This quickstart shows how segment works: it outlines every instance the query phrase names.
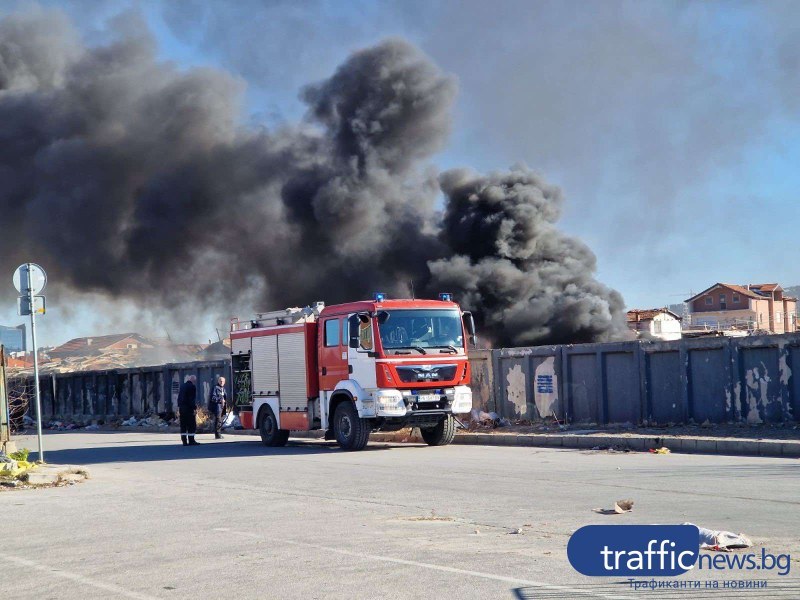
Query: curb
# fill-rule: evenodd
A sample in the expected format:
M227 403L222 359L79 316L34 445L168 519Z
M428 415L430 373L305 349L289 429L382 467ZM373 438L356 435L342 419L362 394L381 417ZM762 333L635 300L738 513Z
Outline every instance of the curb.
M453 443L467 445L530 447L556 448L590 450L596 448L603 449L611 447L642 452L666 446L671 452L700 454L716 454L720 455L800 458L800 441L739 439L733 438L689 438L658 436L605 434L597 435L558 434L457 433ZM405 430L400 432L370 434L370 441L375 442L408 443L425 443L418 435ZM323 431L309 431L307 432L292 432L291 437L297 439L323 439L324 435ZM259 435L257 430L226 431L225 435Z
M33 469L27 472L24 480L28 485L39 486L51 486L65 481L80 482L89 478L89 472L85 467L70 465L47 464L38 465Z

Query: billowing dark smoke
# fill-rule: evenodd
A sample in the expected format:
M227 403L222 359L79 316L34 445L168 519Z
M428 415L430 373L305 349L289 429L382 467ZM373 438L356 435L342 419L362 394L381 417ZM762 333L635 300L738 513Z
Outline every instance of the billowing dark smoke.
M593 279L594 257L587 247L555 230L561 202L560 192L522 168L485 177L459 170L438 175L425 161L445 144L456 84L410 44L396 38L352 55L330 78L301 92L309 110L303 124L273 132L240 126L241 80L210 68L185 71L156 60L153 41L146 29L128 14L110 44L93 48L82 45L69 23L57 13L7 16L0 24L0 214L3 220L2 267L6 272L25 259L46 264L53 280L77 291L92 291L183 314L190 310L229 313L245 303L264 309L308 303L319 298L331 303L365 297L378 288L405 297L413 280L418 294L451 291L476 314L488 337L498 344L577 342L618 337L624 329L621 297ZM435 207L444 191L444 215Z
M621 338L626 329L622 296L594 279L595 255L580 241L555 230L554 223L559 218L562 199L560 190L545 183L527 169L516 168L508 172L481 176L467 170L452 170L441 175L440 182L447 199L441 236L453 256L429 262L429 268L439 287L456 290L465 305L479 307L482 324L505 344L556 343Z

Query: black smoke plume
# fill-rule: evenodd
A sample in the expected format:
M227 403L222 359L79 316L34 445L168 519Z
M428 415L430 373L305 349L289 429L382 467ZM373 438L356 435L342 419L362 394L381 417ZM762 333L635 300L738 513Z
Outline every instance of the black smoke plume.
M0 23L0 214L3 220L2 267L6 272L27 259L46 265L52 280L73 291L98 293L183 315L196 312L229 314L245 305L262 310L323 300L333 303L361 298L378 289L406 297L412 280L418 293L454 292L464 307L474 311L487 336L496 344L583 342L620 337L624 331L621 296L594 280L595 259L589 248L554 228L562 202L560 192L523 168L485 176L459 170L438 174L426 162L447 140L456 84L415 47L395 38L351 55L329 79L303 89L301 96L309 109L303 123L274 131L241 126L242 81L221 71L208 69L183 70L157 59L153 39L132 14L118 18L112 42L90 47L82 43L69 22L57 12L6 16Z

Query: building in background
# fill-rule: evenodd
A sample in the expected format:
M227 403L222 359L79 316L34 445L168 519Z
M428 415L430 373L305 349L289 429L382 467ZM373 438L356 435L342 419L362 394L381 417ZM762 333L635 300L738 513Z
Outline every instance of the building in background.
M76 338L50 350L49 355L54 358L61 358L81 356L94 356L102 353L116 350L120 351L135 350L142 348L153 348L155 343L136 333L124 333L118 334Z
M57 347L40 349L39 363L40 370L45 373L64 373L68 372L140 367L170 363L180 363L198 361L207 345L174 343L170 338L149 337L133 332L103 335L75 338ZM29 373L32 369L32 353L16 353L13 358L19 360L7 363L8 368L13 368L15 373Z
M14 327L0 326L0 345L4 346L7 353L12 352L25 352L27 349L26 325L22 324Z
M722 283L717 283L685 301L689 306L690 322L684 326L694 329L761 331L771 333L788 333L797 331L797 298L785 295L782 287L776 283L739 285Z
M636 333L639 338L646 339L669 340L681 339L682 335L681 320L680 316L666 308L658 309L636 309L627 311L627 323L629 328Z

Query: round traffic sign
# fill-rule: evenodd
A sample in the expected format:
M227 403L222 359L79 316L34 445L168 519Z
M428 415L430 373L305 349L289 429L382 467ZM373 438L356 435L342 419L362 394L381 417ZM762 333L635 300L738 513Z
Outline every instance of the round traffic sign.
M47 280L45 271L39 266L33 263L26 263L19 266L14 273L13 278L13 282L15 287L19 293L24 294L29 293L29 289L34 294L39 294L45 287Z

